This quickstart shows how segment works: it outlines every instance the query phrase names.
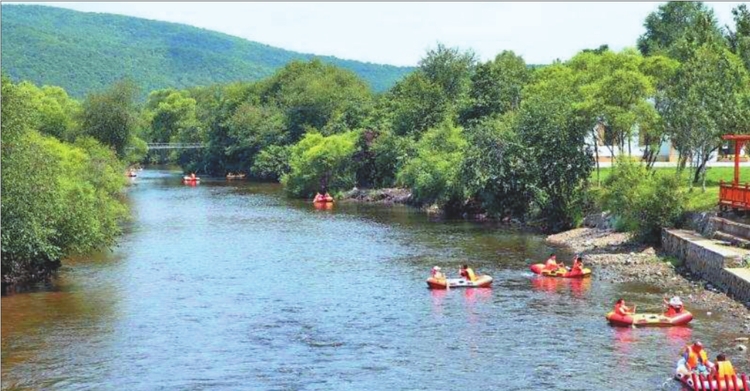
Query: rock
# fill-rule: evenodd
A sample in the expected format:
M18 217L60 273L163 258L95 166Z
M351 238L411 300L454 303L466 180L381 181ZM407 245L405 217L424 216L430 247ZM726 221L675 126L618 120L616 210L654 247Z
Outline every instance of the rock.
M736 346L736 348L738 351L742 351L743 352L747 350L747 346L743 345L744 344L740 344Z
M656 253L656 252L653 247L650 247L641 252L643 253L641 254L651 255L655 255Z
M748 342L750 339L750 338L746 337L740 337L735 339L736 342Z

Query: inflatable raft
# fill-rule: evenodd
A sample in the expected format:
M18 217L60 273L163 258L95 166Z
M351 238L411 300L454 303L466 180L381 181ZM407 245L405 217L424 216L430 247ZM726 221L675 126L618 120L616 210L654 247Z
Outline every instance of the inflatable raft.
M675 379L681 382L690 390L706 390L741 391L746 390L747 376L744 374L737 376L728 377L718 380L712 376L698 375L689 371L685 365L685 359L681 358L678 362L675 372Z
M183 178L183 182L188 183L196 183L200 181L200 178L198 177L193 178L189 176L184 176Z
M464 278L455 278L441 279L431 278L427 279L427 284L429 288L434 289L461 288L478 288L489 287L493 281L492 277L485 275L481 275L474 281L470 281Z
M322 196L316 196L313 201L315 203L330 203L334 202L333 197L329 196L328 197Z
M530 268L533 273L544 275L542 276L565 278L581 278L585 277L590 276L591 272L590 268L583 268L581 272L572 272L566 269L560 268L552 270L546 269L544 264L540 263L536 264L532 264Z
M693 315L688 311L683 309L679 314L669 317L664 314L647 313L628 315L623 316L612 311L606 315L606 319L613 325L618 326L633 326L631 325L646 327L646 326L657 327L664 327L686 325L693 319Z

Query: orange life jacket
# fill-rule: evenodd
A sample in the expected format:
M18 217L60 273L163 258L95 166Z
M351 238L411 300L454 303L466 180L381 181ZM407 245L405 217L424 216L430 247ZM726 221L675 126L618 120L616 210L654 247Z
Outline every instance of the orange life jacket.
M704 365L708 362L708 358L705 350L702 349L699 354L694 351L690 345L685 349L687 349L688 356L686 362L687 368L691 370L696 368L699 363Z
M730 378L736 375L735 371L730 361L716 361L717 374L720 380L724 380L725 376L729 376Z
M629 313L629 309L627 306L620 304L615 304L614 311L617 314L624 316L630 315Z

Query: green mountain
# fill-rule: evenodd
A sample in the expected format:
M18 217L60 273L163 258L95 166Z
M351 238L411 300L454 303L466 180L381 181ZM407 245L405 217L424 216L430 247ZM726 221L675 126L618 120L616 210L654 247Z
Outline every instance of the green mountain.
M81 97L91 91L101 90L123 77L130 77L142 87L144 94L156 89L171 87L180 88L224 82L257 80L268 76L292 60L306 60L316 57L324 61L352 71L368 82L375 91L384 91L415 68L367 63L289 51L216 32L184 25L110 14L89 13L51 7L30 5L2 5L2 69L14 80L29 80L39 85L56 85L65 88L71 96Z

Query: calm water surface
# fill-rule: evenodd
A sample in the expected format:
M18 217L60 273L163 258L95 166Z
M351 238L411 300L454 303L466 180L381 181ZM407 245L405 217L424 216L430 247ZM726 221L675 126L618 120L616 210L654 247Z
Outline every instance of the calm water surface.
M181 185L179 172L145 170L134 180L127 196L134 216L116 250L67 262L57 282L43 290L2 297L2 389L189 390L434 390L438 389L571 390L680 390L670 377L677 352L693 337L701 338L711 353L731 347L734 336L722 329L734 320L700 312L690 328L620 329L609 327L603 317L616 297L623 296L646 308L658 309L663 292L651 286L613 284L596 278L575 281L536 278L528 269L525 258L542 259L550 252L542 237L461 221L431 221L423 213L404 207L337 204L332 210L317 210L307 202L288 200L277 185L207 180L195 187ZM495 277L493 289L434 291L426 289L425 279L435 264L454 275L465 258L478 271ZM747 369L747 357L733 357L736 366Z

